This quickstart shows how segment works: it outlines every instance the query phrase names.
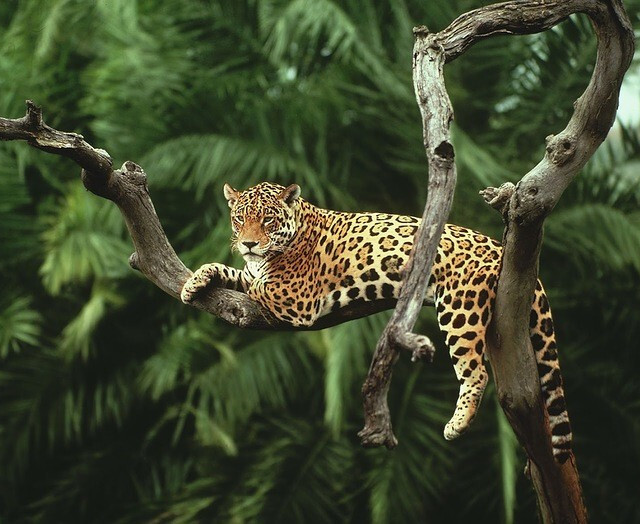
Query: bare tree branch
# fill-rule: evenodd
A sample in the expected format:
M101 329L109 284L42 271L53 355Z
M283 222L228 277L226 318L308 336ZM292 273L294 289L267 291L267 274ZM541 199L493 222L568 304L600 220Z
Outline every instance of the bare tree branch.
M543 221L556 204L564 190L604 139L614 120L620 85L633 55L634 41L631 25L620 0L522 0L492 5L463 14L440 33L432 34L424 27L416 27L413 68L416 97L423 119L424 144L429 165L429 194L397 307L378 343L363 390L365 425L360 434L364 445L385 445L390 448L398 444L391 428L387 398L393 364L397 359L401 339L415 326L420 297L424 296L440 236L450 209L455 181L454 154L448 137L452 113L443 78L443 64L454 59L479 40L494 35L528 34L547 30L574 13L586 13L592 20L598 40L598 53L592 78L583 95L576 101L574 113L566 129L557 135L547 137L545 158L515 186L486 189L484 197L505 216L507 226L504 238L503 261L487 349L497 386L500 402L520 442L527 452L543 521L561 523L586 522L586 514L574 459L560 467L553 457L534 354L529 337L528 321L536 280Z
M128 160L120 169L114 170L111 158L106 151L92 147L80 134L62 132L54 129L44 123L41 109L28 100L26 116L19 119L0 118L0 140L23 140L33 147L70 158L83 168L81 175L85 187L94 194L112 201L118 206L126 222L135 250L129 260L132 267L138 270L148 279L171 296L179 299L183 283L193 274L180 260L163 230L149 194L146 175L141 167ZM305 328L296 328L275 318L270 312L252 300L245 293L219 288L207 288L191 305L221 318L227 322L240 328L272 330L318 330L395 307L396 300L386 299L356 304L341 309L319 319L315 325Z
M528 333L528 318L536 283L543 221L555 206L566 188L605 138L615 118L622 79L632 59L634 48L633 32L620 1L613 0L609 2L560 2L560 6L585 13L591 18L598 40L597 59L590 83L581 97L575 102L573 115L565 129L556 135L547 136L545 157L515 187L502 212L506 225L503 241L503 258L492 322L489 328L487 350L491 362L500 402L530 461L530 470L544 522L586 522L586 514L574 457L561 467L553 460L546 414L541 396L535 359Z
M423 122L423 138L429 166L429 179L427 199L421 222L405 273L405 278L398 304L377 345L367 377L362 389L364 403L365 427L358 433L364 446L385 445L389 450L398 444L393 434L387 400L387 395L393 366L403 345L403 340L413 328L422 305L438 243L451 207L456 179L453 147L450 141L450 123L454 114L443 80L444 55L435 35L427 33L426 27L415 28L416 41L413 54L414 87Z

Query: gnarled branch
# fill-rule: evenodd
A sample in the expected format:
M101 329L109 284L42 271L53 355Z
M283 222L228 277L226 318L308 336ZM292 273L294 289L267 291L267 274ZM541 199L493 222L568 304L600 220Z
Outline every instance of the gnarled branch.
M429 165L429 194L396 310L380 339L363 390L365 426L360 434L365 445L395 445L386 398L393 366L399 351L398 336L414 328L421 298L425 293L440 234L447 218L453 196L455 173L453 149L449 141L449 127L452 115L443 77L443 64L456 58L472 45L484 38L495 35L523 35L547 30L574 13L585 13L592 20L598 40L598 54L591 80L584 93L576 102L573 116L565 130L547 138L546 154L542 161L514 187L490 188L485 195L505 216L507 225L504 238L503 260L487 348L501 403L514 430L530 459L531 473L544 522L587 522L574 459L560 466L553 459L534 355L529 338L528 321L536 279L543 220L554 207L564 190L604 139L614 120L621 82L633 56L634 42L632 29L620 0L521 0L492 5L463 14L438 34L429 33L425 27L416 27L413 68L416 96L423 120L424 143Z
M93 193L114 202L119 208L127 225L135 250L129 260L132 267L138 270L148 279L171 296L179 299L183 283L193 274L182 262L168 240L157 215L148 191L146 175L141 167L130 161L125 162L120 169L113 169L112 160L106 151L92 147L80 134L63 132L52 128L43 121L41 109L28 100L26 116L19 119L0 118L0 140L23 140L33 147L70 158L82 168L81 178L86 188ZM191 304L240 328L272 330L318 330L394 307L396 300L385 299L352 305L320 318L312 327L298 328L277 319L267 310L252 300L245 293L219 288L208 288Z
M586 516L574 457L560 467L552 458L548 425L540 391L536 364L528 333L529 312L536 283L543 222L555 206L566 188L605 138L615 118L620 86L633 55L634 41L632 29L619 0L594 2L566 1L559 3L562 9L570 8L585 13L591 18L598 40L597 58L590 82L582 96L575 102L573 115L564 131L546 138L546 153L542 161L519 181L502 212L506 225L503 241L503 258L492 322L488 330L487 344L500 402L515 432L528 455L531 474L544 522L586 522Z

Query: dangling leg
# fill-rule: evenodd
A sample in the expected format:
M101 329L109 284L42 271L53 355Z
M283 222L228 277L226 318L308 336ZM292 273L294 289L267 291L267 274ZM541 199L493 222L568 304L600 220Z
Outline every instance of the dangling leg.
M456 375L460 384L459 394L454 415L444 428L444 436L448 441L456 438L466 431L474 417L488 380L488 374L483 361L486 327L490 318L490 303L493 298L493 291L477 288L457 291L455 296L453 292L443 290L436 302L438 321L442 330L447 334L446 340Z
M548 415L551 432L551 437L554 456L558 462L563 463L570 455L572 433L564 396L563 383L560 371L554 328L548 300L540 282L538 280L530 317L530 335L537 362L543 398Z

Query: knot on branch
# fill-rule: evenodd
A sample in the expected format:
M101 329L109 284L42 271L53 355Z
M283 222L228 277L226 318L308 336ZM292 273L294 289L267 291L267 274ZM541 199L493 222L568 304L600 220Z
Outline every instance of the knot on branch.
M134 252L130 255L129 260L129 264L132 269L136 270L140 270L139 260L139 256L137 252Z
M514 400L513 396L510 392L500 391L498 395L499 404L506 412L510 412L513 408L514 404Z
M505 182L499 188L489 187L478 192L480 194L488 205L499 211L505 220L508 212L510 200L516 189L514 184L510 182Z
M146 186L147 178L146 174L142 168L134 162L130 161L125 161L120 170L120 171L125 178L130 182L136 185Z
M440 143L434 150L434 154L437 159L442 162L452 162L455 156L454 152L454 148L450 142L445 140Z
M423 36L427 36L430 32L427 26L425 25L418 25L420 26L415 26L413 29L413 33L414 37Z
M81 134L59 132L48 126L44 121L42 108L29 99L25 101L27 108L25 116L17 121L20 127L29 134L29 142L37 147L47 150L47 148L72 150L80 148L84 142L84 138Z
M237 306L232 308L227 311L228 317L228 321L237 326L241 328L247 328L253 324L253 319L250 311L246 310L241 304Z
M537 176L525 176L518 184L514 195L513 202L509 207L508 212L512 220L519 226L530 226L534 224L539 223L547 217L552 210L555 204L553 197L540 185L545 181Z
M576 149L576 141L575 137L563 135L555 135L551 134L545 138L546 148L546 152L550 161L554 164L559 166L565 164L574 156Z
M37 105L31 100L26 100L27 111L26 114L26 122L29 129L34 131L42 127L43 125L42 108Z

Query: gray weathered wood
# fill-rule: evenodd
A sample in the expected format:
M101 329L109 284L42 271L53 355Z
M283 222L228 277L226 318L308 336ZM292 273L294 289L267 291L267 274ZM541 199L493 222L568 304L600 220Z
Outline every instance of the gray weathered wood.
M367 377L362 389L365 415L365 426L359 433L362 444L369 447L383 445L391 449L398 444L392 431L387 396L393 366L402 347L401 341L413 328L422 305L438 243L451 207L456 179L453 147L450 141L450 123L453 117L452 107L444 84L443 71L445 56L436 39L437 35L431 34L422 26L413 30L416 38L413 54L414 88L423 121L423 139L428 161L429 173L427 200L412 252L407 264L402 291L393 314L378 342Z
M547 30L574 13L584 13L592 19L598 41L598 53L592 78L583 95L576 101L574 114L564 131L547 137L545 158L516 185L486 192L486 197L503 212L506 222L502 267L487 348L501 404L520 442L528 453L531 474L543 521L557 523L587 522L577 469L573 458L561 466L553 459L534 355L529 338L528 320L537 274L537 266L544 218L550 213L564 190L604 139L614 120L620 85L633 55L634 46L633 31L620 0L556 0L538 1L522 0L488 6L463 14L439 34L431 34L423 27L416 28L413 69L417 100L423 119L426 152L429 162L429 192L421 226L416 234L416 244L395 312L379 340L363 390L365 425L360 434L364 445L396 446L386 399L393 365L398 356L399 339L414 327L418 302L423 295L434 258L438 240L450 208L455 180L453 153L448 137L451 113L442 75L442 65L454 59L479 40L495 35L529 34Z

